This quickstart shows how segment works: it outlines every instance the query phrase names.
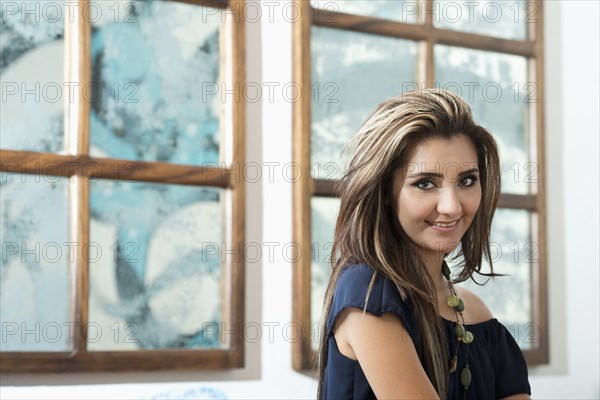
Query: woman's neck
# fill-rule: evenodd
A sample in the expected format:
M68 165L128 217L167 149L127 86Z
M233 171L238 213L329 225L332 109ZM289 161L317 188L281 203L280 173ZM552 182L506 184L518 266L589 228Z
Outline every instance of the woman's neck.
M442 264L444 260L444 254L436 252L423 252L422 259L429 274L435 286L435 290L438 295L446 293L447 289L447 283L442 273Z

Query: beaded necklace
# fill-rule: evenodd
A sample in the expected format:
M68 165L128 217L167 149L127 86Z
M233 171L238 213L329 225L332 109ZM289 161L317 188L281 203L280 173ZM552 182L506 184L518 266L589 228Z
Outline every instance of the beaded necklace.
M473 342L475 336L469 331L465 330L465 323L463 314L465 307L462 299L456 294L451 281L450 273L451 273L446 261L443 261L442 268L442 272L447 281L451 295L447 299L447 304L454 309L456 320L454 331L457 342L456 351L449 364L449 373L453 373L456 371L458 362L458 351L461 343L466 344L466 363L460 374L460 381L464 389L464 397L466 398L467 391L471 382L471 373L468 360L469 350L469 344Z

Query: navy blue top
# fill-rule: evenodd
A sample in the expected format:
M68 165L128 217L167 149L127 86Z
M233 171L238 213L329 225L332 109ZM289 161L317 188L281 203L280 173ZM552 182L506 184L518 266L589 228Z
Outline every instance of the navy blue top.
M472 381L467 393L466 399L493 400L516 394L525 393L530 394L527 368L522 352L508 330L495 318L484 322L466 325L467 329L473 333L475 340L469 344L469 363L472 376ZM328 349L323 388L323 399L376 399L359 363L341 354L338 348L332 332L333 323L342 310L348 307L364 309L366 294L374 272L368 265L349 265L342 271L336 286L330 313L327 320ZM410 301L404 301L392 281L378 274L374 283L367 306L366 311L378 316L388 312L394 313L402 322L418 351L420 350L420 334ZM457 370L449 376L447 399L464 399L464 391L460 383L460 373L466 361L466 347L463 343L459 348ZM449 346L449 354L455 355L457 343L454 332L455 322L444 319Z

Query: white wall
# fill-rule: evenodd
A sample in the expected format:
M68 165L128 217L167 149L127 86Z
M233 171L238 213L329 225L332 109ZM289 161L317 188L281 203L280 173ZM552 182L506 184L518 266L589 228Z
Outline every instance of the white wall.
M598 160L599 138L599 64L598 37L599 3L586 1L545 1L545 41L546 132L548 209L549 253L549 277L551 365L531 371L532 387L537 398L558 399L600 399L599 345L599 259L598 252L599 240L598 227L599 219Z
M548 211L550 289L551 365L531 370L531 383L535 399L600 399L599 372L599 233L598 150L599 146L598 55L598 3L594 1L568 2L549 1L545 3L546 103L546 126ZM195 373L88 374L28 376L2 376L1 399L24 398L147 398L159 394L180 397L188 390L210 387L221 391L229 398L314 398L316 388L312 379L291 370L291 345L285 338L284 325L291 320L291 266L277 250L273 259L264 256L262 262L247 265L247 321L264 326L262 340L257 343L246 343L247 368L235 371ZM261 104L250 104L248 112L248 161L273 162L275 174L272 182L263 174L263 181L248 186L248 240L260 243L273 242L283 244L291 241L291 185L282 178L282 167L291 161L291 105L276 89L274 103L265 98ZM282 17L284 1L271 6L273 20L265 8L260 22L248 24L248 81L253 82L279 82L281 86L291 81L291 27ZM266 323L272 323L273 331L269 336Z

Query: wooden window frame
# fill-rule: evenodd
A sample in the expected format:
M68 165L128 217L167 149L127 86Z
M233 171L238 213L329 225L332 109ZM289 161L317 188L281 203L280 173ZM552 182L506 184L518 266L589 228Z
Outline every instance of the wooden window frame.
M240 167L245 161L245 103L238 99L232 103L231 138L225 159L226 167L176 165L160 162L149 162L91 157L89 153L90 135L90 102L84 97L83 86L91 81L91 25L82 14L90 0L78 0L77 14L73 23L65 22L65 70L71 82L79 82L76 100L65 107L65 154L0 149L0 171L34 175L47 170L49 175L69 177L71 181L69 190L70 236L79 243L89 243L90 199L90 178L150 182L222 188L228 191L224 200L228 205L224 221L226 246L236 250L222 265L221 287L223 324L228 328L221 335L221 342L227 347L222 349L188 349L117 351L88 351L85 329L73 329L73 350L64 352L0 352L0 372L5 373L33 373L172 370L210 370L244 367L243 325L244 321L244 258L241 252L242 246L233 246L245 242L245 180L240 175ZM245 37L244 18L237 14L243 12L244 0L171 0L227 10L231 17L222 26L226 31L222 38L227 53L228 77L235 83L245 83ZM84 245L79 247L75 260L69 266L72 290L70 298L70 319L81 327L88 325L89 275L88 257L83 252Z
M433 13L425 10L433 10L433 0L420 1L418 21L425 22L412 24L313 8L308 0L294 0L295 6L305 18L295 20L293 26L293 79L305 93L311 88L311 26L319 26L415 41L419 43L418 74L425 87L434 87L434 44L440 44L526 57L528 62L528 77L537 84L537 101L531 105L530 124L531 140L536 149L532 152L538 168L537 194L515 194L501 193L498 208L532 211L537 213L537 226L534 225L532 240L538 243L538 261L531 278L531 302L533 321L538 328L536 338L539 342L536 348L523 351L528 365L548 364L547 272L546 213L544 139L543 2L539 0L529 1L526 7L535 7L536 19L527 23L528 36L527 40L514 40L433 27ZM337 197L335 187L337 180L313 178L310 173L304 173L293 185L293 240L306 250L294 263L293 274L293 322L302 328L302 332L312 332L311 307L311 198L316 197ZM304 171L311 171L311 96L303 96L293 107L293 160ZM314 371L316 354L311 345L311 335L304 335L292 344L292 367L299 372Z

